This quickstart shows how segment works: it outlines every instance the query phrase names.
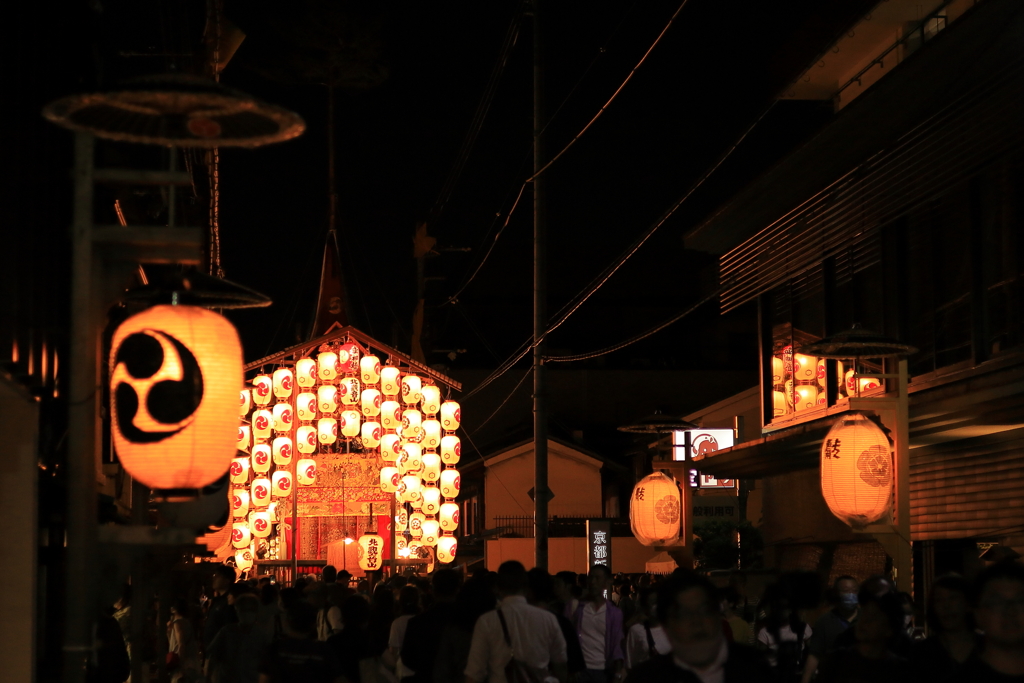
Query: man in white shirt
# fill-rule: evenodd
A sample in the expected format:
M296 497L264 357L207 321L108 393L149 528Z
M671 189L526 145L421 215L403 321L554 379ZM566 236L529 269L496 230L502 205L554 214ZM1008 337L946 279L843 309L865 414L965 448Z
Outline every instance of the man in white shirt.
M534 670L548 670L562 683L567 680L567 668L566 643L554 614L528 604L525 595L527 587L527 573L523 565L516 561L507 561L500 566L497 575L497 588L501 597L496 610L485 613L478 620L474 628L465 674L467 683L506 683L505 669L512 659L524 666ZM507 642L502 619L511 645Z
M586 670L577 677L581 683L618 683L624 676L622 647L623 639L623 619L621 611L605 597L611 583L611 571L606 565L594 564L588 576L588 594L586 600L578 605L574 618L586 666Z

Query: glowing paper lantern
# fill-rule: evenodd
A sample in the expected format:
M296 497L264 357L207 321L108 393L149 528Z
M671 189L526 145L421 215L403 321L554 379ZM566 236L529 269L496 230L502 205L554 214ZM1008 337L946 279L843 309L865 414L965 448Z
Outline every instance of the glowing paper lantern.
M457 529L460 517L460 510L458 504L450 502L446 502L441 505L439 517L440 526L442 530L451 532Z
M427 482L436 482L440 479L441 469L441 458L435 453L431 452L423 453L422 460L422 464L423 470L421 475L423 480Z
M358 541L358 559L360 568L365 571L378 571L383 565L383 540L378 534L363 534Z
M428 415L436 415L440 409L441 401L440 389L434 385L424 385L421 389L421 408L424 413Z
M252 408L252 397L250 389L244 389L240 391L240 417L246 417Z
M318 404L317 405L319 411L323 414L332 414L338 409L338 387L331 385L321 385L317 391Z
M365 384L375 384L380 380L381 365L378 357L372 355L362 356L359 362L360 372L360 379Z
M817 379L817 372L818 358L798 353L793 355L793 363L794 367L793 372L795 381L808 381Z
M814 407L817 403L818 395L817 387L813 385L799 385L795 387L795 410L802 410Z
M402 447L400 437L396 434L384 434L381 439L380 447L382 459L387 462L393 462L397 461L398 457L402 452Z
M408 539L403 535L397 535L396 538L396 547L400 556L402 556L402 551L405 550L407 551L408 545ZM405 556L409 555L406 551Z
M451 536L443 536L438 540L437 549L437 560L444 564L451 563L455 558L457 547L457 540Z
M271 449L269 445L265 444L258 444L252 448L252 468L254 472L262 474L269 471L271 464Z
M301 392L296 399L296 408L298 417L300 421L310 421L316 418L318 401L316 395L311 392Z
M270 535L272 528L269 515L266 511L261 512L251 512L248 517L249 525L253 536L257 538L265 538Z
M432 419L427 419L422 422L422 436L421 443L424 448L431 449L435 449L439 447L442 438L440 421Z
M253 556L251 550L247 548L237 551L234 557L235 557L235 562L239 571L246 572L252 568L253 564Z
M243 424L238 426L236 448L238 450L249 452L251 445L251 426Z
M451 499L456 498L460 490L461 482L460 472L454 469L446 469L441 474L439 489L442 495L447 499Z
M441 453L442 461L447 465L454 465L459 462L461 455L461 441L459 437L452 435L445 435L441 441Z
M338 432L338 422L333 418L320 418L317 423L317 437L320 443L327 445L333 444L337 440Z
M395 516L395 523L396 533L402 534L407 530L409 522L408 513L404 508L400 508Z
M294 376L291 368L278 368L273 375L273 391L275 396L280 399L286 399L291 397L294 385Z
M400 390L399 369L392 366L386 366L380 370L380 379L381 391L386 396L396 396Z
M419 402L421 398L421 388L422 384L419 376L411 374L402 377L401 382L401 394L403 402L407 404L414 404Z
M252 536L248 523L244 521L233 522L231 536L232 546L237 549L246 548L250 545Z
M426 516L420 512L415 512L409 516L409 529L412 536L417 539L421 539L423 532L422 525L426 520Z
M250 462L248 457L233 458L229 468L229 475L231 483L236 484L246 484L248 481L248 476L250 469Z
M873 377L864 377L854 378L855 371L851 369L846 372L845 378L848 396L856 396L858 391L862 393L878 388L882 385L880 379Z
M422 454L422 450L419 444L411 443L407 443L403 445L404 457L400 463L409 472L418 472L423 468Z
M271 411L266 409L260 409L254 412L252 423L252 431L254 439L258 441L265 440L270 437L273 420L273 415Z
M293 483L291 473L285 470L277 470L272 477L272 497L285 497L291 494Z
M250 498L252 506L257 507L265 507L270 503L271 491L272 486L270 480L265 477L258 477L252 481L250 488Z
M305 425L298 428L296 435L296 446L299 453L306 454L310 454L315 452L317 447L317 431L313 426Z
M402 416L402 425L398 432L404 440L417 442L421 441L423 435L422 430L422 415L419 410L409 408L403 411Z
M435 546L439 540L440 534L440 528L437 520L428 518L422 522L422 534L421 541L424 546Z
M273 384L272 378L268 375L262 374L256 376L252 381L253 386L252 391L253 400L256 405L261 407L270 404Z
M291 438L286 436L282 436L274 439L272 447L273 463L278 466L286 466L290 465L293 454L293 444Z
M379 390L371 388L372 389L364 389L361 394L361 411L364 416L369 417L375 417L380 414L381 404L381 394Z
M331 381L337 378L340 372L338 356L335 352L323 352L318 354L317 361L318 376L321 381Z
M660 472L655 472L641 479L634 488L630 500L630 518L632 532L641 544L646 546L674 544L679 538L682 507L682 497L675 480Z
M821 489L826 502L834 515L854 528L861 528L880 520L890 511L893 483L893 466L889 442L883 431L864 414L854 413L844 416L832 426L821 448Z
M232 492L231 504L232 502L232 513L234 517L243 518L247 517L249 509L249 493L243 489L234 489Z
M411 501L411 495L420 492L421 486L421 481L419 477L414 475L407 475L402 478L401 483L404 488L406 499Z
M423 496L422 491L407 492L406 499L414 511L422 511L423 501Z
M350 342L341 346L338 351L340 369L339 372L346 374L354 374L358 373L361 351L358 345Z
M299 485L311 485L315 483L316 477L316 461L311 459L300 459L297 464L297 474Z
M349 377L343 379L338 385L338 396L342 404L352 406L358 405L360 401L362 388L359 379L354 377Z
M364 448L375 448L380 445L383 434L383 429L379 423L372 421L368 421L363 423L361 430L361 443Z
M295 369L295 376L298 386L304 388L312 388L316 383L318 378L316 361L310 358L302 358L296 362Z
M287 403L278 403L274 405L273 414L273 427L275 432L287 432L291 430L293 419L293 411L291 405Z
M224 475L236 451L239 391L243 384L241 347L234 327L222 316L200 307L159 305L126 319L113 334L110 358L111 433L120 462L135 479L153 489L199 489Z
M441 406L440 416L441 415L440 421L443 429L448 432L454 431L458 429L461 423L461 409L459 403L452 401L445 401Z
M440 510L441 502L441 493L435 486L426 486L421 489L422 499L422 511L427 515L436 515Z
M784 382L785 378L784 364L781 358L773 356L772 359L772 375L773 373L772 381L773 385L780 385Z
M401 423L400 412L401 407L397 401L391 400L384 400L381 405L381 409L380 418L381 424L384 429L393 430L399 427Z
M788 402L784 393L780 391L773 391L773 417L778 417L787 414L788 410Z
M380 469L380 485L383 492L388 493L393 493L397 491L400 483L400 475L396 467L387 466Z

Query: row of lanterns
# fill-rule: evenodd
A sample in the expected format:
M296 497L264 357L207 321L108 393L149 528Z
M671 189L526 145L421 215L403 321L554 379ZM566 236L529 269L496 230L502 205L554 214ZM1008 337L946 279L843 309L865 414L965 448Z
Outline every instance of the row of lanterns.
M793 352L793 345L787 345L772 356L773 416L777 417L819 406L823 406L827 404L826 383L826 359ZM837 373L838 395L842 397L856 396L880 387L882 382L876 377L856 377L854 368L844 369L843 362L837 362Z

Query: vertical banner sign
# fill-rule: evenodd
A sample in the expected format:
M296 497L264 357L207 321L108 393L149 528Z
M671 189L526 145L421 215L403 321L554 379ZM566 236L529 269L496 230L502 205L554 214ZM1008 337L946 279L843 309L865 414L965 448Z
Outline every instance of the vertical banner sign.
M588 568L596 564L606 565L610 571L612 566L611 553L611 519L587 519Z

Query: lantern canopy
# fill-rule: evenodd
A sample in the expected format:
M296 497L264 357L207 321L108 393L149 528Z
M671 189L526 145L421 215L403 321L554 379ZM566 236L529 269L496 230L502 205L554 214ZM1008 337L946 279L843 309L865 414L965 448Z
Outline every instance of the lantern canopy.
M441 395L439 387L435 385L424 385L421 389L421 408L424 413L431 416L436 415L440 409L441 401Z
M322 381L330 381L335 379L339 373L339 362L337 353L329 352L318 353L317 362L318 377Z
M400 437L396 434L385 434L381 439L381 456L384 461L391 462L395 462L402 451L402 447Z
M340 430L343 436L351 438L360 434L361 415L358 411L352 410L343 410L341 414L339 421Z
M126 319L113 334L110 359L111 375L110 382L113 442L122 465L137 480L153 489L198 489L215 481L228 469L238 443L238 393L243 384L241 346L235 328L221 315L199 307L158 305Z
M265 511L256 511L250 513L248 518L251 531L253 536L257 538L265 538L269 536L272 530L272 526L270 520L269 513Z
M321 413L328 414L333 413L337 410L338 406L337 398L338 394L338 387L331 385L322 385L317 389L318 404L318 408Z
M358 559L360 568L365 571L375 571L380 569L383 564L383 538L376 534L363 534L358 541Z
M308 422L316 418L317 414L317 409L318 403L317 396L311 392L301 392L296 399L296 410L299 420Z
M359 379L354 377L350 377L342 380L338 386L338 394L341 400L344 405L355 406L360 402L362 388Z
M630 519L632 532L641 544L646 546L675 544L680 537L682 498L676 481L660 472L655 472L639 481L634 488L630 501Z
M238 569L243 572L249 571L253 565L253 556L251 550L247 547L235 553L235 561Z
M383 429L379 423L372 421L367 421L362 424L361 431L361 443L364 448L375 448L380 445L383 434Z
M240 392L240 402L239 411L240 417L246 417L252 408L252 395L250 389L242 389Z
M454 465L459 462L461 455L461 441L459 437L452 435L445 435L441 441L441 456L444 463L448 465Z
M382 401L380 420L383 428L391 430L398 428L401 423L400 413L401 405L396 401L390 399Z
M379 475L380 481L380 485L383 492L388 493L393 493L397 491L400 483L400 475L396 467L387 466L382 468Z
M317 423L318 439L320 443L328 445L335 443L338 435L338 422L333 418L320 418Z
M273 409L273 427L275 432L287 432L291 430L293 419L293 411L290 403L276 403Z
M290 465L293 453L293 446L291 438L286 436L281 436L274 439L272 449L273 460L274 464L280 467L285 467Z
M421 389L422 383L420 377L412 374L401 377L401 394L403 402L407 404L413 404L418 403L421 399Z
M251 434L251 425L242 424L238 426L237 436L236 449L247 452L249 451L252 443Z
M861 528L880 520L890 511L893 491L893 467L890 444L884 432L863 413L845 414L830 430L821 448L821 483L822 493L829 508L835 516L854 528Z
M441 463L440 458L436 453L428 452L422 456L423 469L422 474L423 480L427 482L438 482L441 472Z
M266 409L259 409L254 412L252 422L252 432L255 440L265 440L270 437L273 423L273 415L271 411Z
M421 540L424 546L435 546L438 542L440 535L440 529L439 524L436 519L429 518L423 521L422 524L422 536Z
M365 384L376 384L380 379L381 365L378 357L372 355L362 356L359 362L360 372L360 379Z

